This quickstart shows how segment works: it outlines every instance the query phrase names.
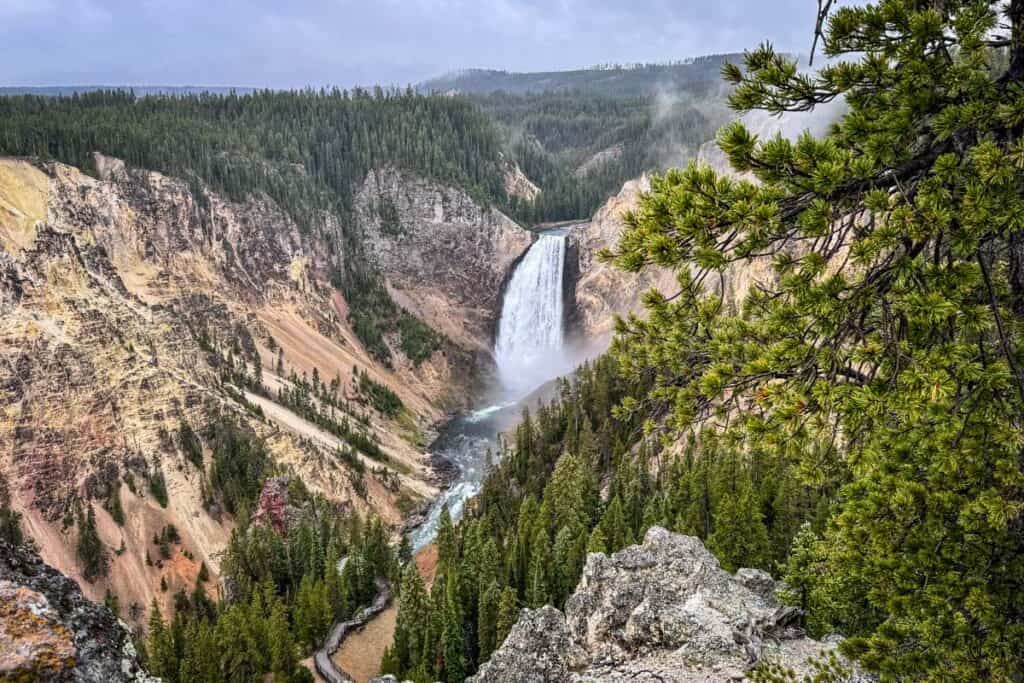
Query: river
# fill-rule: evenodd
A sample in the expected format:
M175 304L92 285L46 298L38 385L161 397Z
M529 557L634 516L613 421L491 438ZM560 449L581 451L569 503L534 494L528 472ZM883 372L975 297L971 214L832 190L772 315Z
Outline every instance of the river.
M546 231L540 235L517 265L504 292L502 311L494 346L494 354L499 384L489 393L492 398L475 410L464 413L449 422L431 447L431 452L448 460L458 466L458 474L455 480L432 505L424 522L409 533L410 543L415 551L430 543L436 534L442 510L446 505L454 521L460 517L467 500L479 492L490 462L499 455L499 435L514 423L524 400L534 390L546 382L571 370L572 361L564 346L564 268L567 228Z

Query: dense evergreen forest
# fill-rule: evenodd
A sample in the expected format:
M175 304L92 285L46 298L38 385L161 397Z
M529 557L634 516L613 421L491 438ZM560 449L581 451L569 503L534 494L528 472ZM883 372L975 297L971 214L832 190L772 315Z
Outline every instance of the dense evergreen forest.
M126 160L129 165L194 180L239 201L254 193L268 194L306 228L316 227L323 210L348 216L354 190L369 170L386 164L465 189L479 201L497 205L526 223L586 218L627 180L686 161L726 120L723 89L716 76L725 56L712 56L685 63L592 69L554 74L515 74L511 79L480 76L480 87L466 88L469 98L391 90L224 91L197 92L194 88L152 88L139 90L49 89L0 97L0 153L57 159L89 171L93 169L93 150ZM515 160L543 192L535 202L506 196L503 182L507 158ZM526 88L515 85L522 78L535 85Z
M680 272L679 294L647 296L647 316L621 322L609 356L580 371L555 402L525 416L510 447L459 525L444 519L438 536L439 572L429 594L414 569L406 569L395 641L384 668L417 681L460 681L501 643L521 606L561 605L576 583L587 551L615 551L656 523L702 537L726 567L761 566L783 577L811 635L844 634L841 651L884 680L1017 681L1024 675L1024 470L1021 455L1024 420L1024 81L1024 2L886 0L875 5L839 7L822 24L819 39L830 65L810 75L766 44L722 72L735 89L729 101L736 110L804 111L843 96L850 110L825 139L757 139L740 122L725 127L717 138L735 170L756 180L723 175L696 164L655 179L615 250L604 255L629 272L653 263ZM769 259L774 274L737 309L703 286L728 268ZM794 681L784 671L753 671L757 680Z
M347 514L317 495L312 495L296 477L283 477L277 480L286 490L287 505L301 514L279 527L269 518L250 524L247 511L254 500L246 500L222 563L222 583L231 589L227 600L214 604L199 584L191 594L181 591L174 596L174 615L167 621L155 601L151 605L146 650L148 671L170 683L247 683L272 673L274 681L313 681L311 673L297 662L320 645L335 621L348 618L374 599L377 579L393 580L398 574L398 560L390 544L390 534L378 520L363 523L357 515Z
M611 354L580 368L571 381L561 380L558 399L523 416L507 452L498 454L499 463L457 526L445 514L437 536L438 570L429 595L414 564L408 565L402 577L400 606L394 644L385 657L383 670L414 681L462 681L501 644L523 607L561 606L576 587L588 552L613 552L638 541L652 524L702 537L727 569L753 565L779 573L785 569L793 537L823 529L839 479L811 487L802 482L794 466L733 450L709 433L692 434L678 453L664 450L656 438L645 436L641 417L624 415L615 407L646 396L650 382L629 380Z
M0 153L58 159L86 170L93 169L94 150L125 160L130 165L199 181L239 201L255 193L267 194L308 229L317 226L321 210L349 215L355 190L371 169L390 163L423 176L463 188L482 201L504 202L499 141L487 118L464 99L378 89L370 91L260 91L247 95L201 95L137 97L129 91L100 91L66 97L20 96L0 99Z
M686 163L730 116L725 101L726 90L719 76L721 66L730 59L737 60L741 55L711 55L690 60L666 64L610 65L564 72L510 73L500 71L470 70L432 80L418 86L421 92L456 92L466 95L498 124L506 151L543 192L533 203L511 200L513 215L529 223L587 218L626 182L650 171L660 171Z

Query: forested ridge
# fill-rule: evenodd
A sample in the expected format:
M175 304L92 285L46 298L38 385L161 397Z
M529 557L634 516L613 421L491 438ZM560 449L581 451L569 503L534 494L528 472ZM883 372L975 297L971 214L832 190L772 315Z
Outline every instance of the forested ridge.
M0 96L0 154L56 159L94 173L93 151L120 158L133 166L201 182L237 201L259 192L271 197L307 229L319 224L323 210L349 216L355 189L369 171L387 164L465 190L481 203L497 205L526 223L586 218L627 180L687 159L724 121L722 86L707 76L716 72L722 58L697 59L678 75L671 65L644 65L627 69L590 69L577 73L601 76L588 89L566 89L547 79L543 92L496 88L467 97L388 89L216 92L174 89L56 91L50 93ZM507 159L515 160L543 192L536 201L507 196L504 181ZM614 153L585 172L577 172L589 157L611 148Z
M765 44L722 72L735 89L729 101L736 110L805 111L842 96L850 109L825 138L759 139L738 122L724 127L717 139L739 177L694 164L655 178L609 259L631 272L653 263L679 272L680 292L646 296L647 316L621 321L609 356L582 369L554 402L524 417L507 452L457 526L444 519L438 536L439 572L429 594L414 570L405 570L397 632L384 669L417 681L458 680L479 666L508 633L519 606L560 605L578 582L586 551L613 551L636 540L652 523L701 537L729 570L741 565L765 568L787 580L786 600L801 609L811 635L843 634L842 653L882 680L1015 681L1024 676L1024 430L1024 45L1024 2L884 0L876 5L833 7L825 1L819 43L831 63L811 74ZM756 260L769 261L773 274L736 309L704 284ZM756 681L794 681L793 675L770 667L750 672ZM838 680L824 670L816 680Z
M513 214L529 223L588 218L611 196L618 192L624 183L650 171L661 171L695 157L699 148L728 120L723 88L702 83L696 86L655 95L617 96L601 92L569 91L517 94L502 91L475 95L471 99L497 124L509 156L542 191L535 200L526 202L510 197Z
M720 67L727 61L736 61L742 57L738 54L713 54L665 63L613 64L597 65L587 68L562 71L522 73L484 69L470 69L445 75L426 81L418 86L419 91L427 93L455 91L466 94L487 94L502 92L517 95L570 91L624 98L647 97L658 93L718 84Z

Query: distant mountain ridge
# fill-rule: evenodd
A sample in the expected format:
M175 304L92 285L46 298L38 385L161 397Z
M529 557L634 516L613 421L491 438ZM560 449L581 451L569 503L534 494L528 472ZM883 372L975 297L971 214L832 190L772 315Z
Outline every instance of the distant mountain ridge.
M574 90L626 97L648 96L667 90L673 91L703 84L718 86L721 66L727 62L742 62L742 55L737 52L702 56L672 63L625 65L604 65L565 71L523 72L483 69L468 69L449 73L420 83L416 88L421 92L456 91L461 93L482 94L500 91L516 94L537 93L547 91Z
M67 96L102 91L130 91L139 96L161 95L184 96L188 95L209 94L226 95L234 93L239 95L250 94L258 89L253 87L221 86L204 86L192 85L178 86L156 85L131 86L126 85L60 85L56 86L0 86L0 96L34 95L39 96Z

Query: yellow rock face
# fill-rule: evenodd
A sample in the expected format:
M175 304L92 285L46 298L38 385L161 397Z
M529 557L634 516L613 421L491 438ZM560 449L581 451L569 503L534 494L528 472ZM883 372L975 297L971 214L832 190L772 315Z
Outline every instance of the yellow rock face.
M398 524L400 499L422 499L436 492L424 479L423 453L380 419L373 420L400 482L392 491L369 475L364 497L355 495L347 472L334 461L335 440L282 407L279 420L257 419L220 387L217 370L197 341L193 325L204 324L212 336L226 337L241 326L250 331L268 369L280 358L289 368L330 378L357 365L382 382L398 385L392 373L373 366L317 287L316 273L295 226L277 208L256 203L236 205L215 198L207 223L200 218L186 185L160 175L121 171L99 181L58 163L36 167L18 160L0 159L0 476L44 560L80 582L87 596L98 601L108 589L126 606L147 605L156 597L167 611L173 592L192 587L201 561L215 579L234 522L229 515L211 515L203 508L202 475L177 455L171 437L182 421L200 428L219 413L228 413L265 442L272 456L330 499ZM95 508L98 532L111 560L108 576L92 583L83 580L75 549L75 526L64 528L61 519L77 502ZM145 562L149 539L169 523L182 535L181 551L158 567ZM159 469L166 481L169 504L164 508L147 492L146 477ZM288 310L296 322L291 336L258 320L263 315L281 316ZM102 505L112 490L118 490L126 521L119 526ZM403 396L411 410L434 417L426 396ZM268 370L266 379L275 390L282 380ZM130 610L124 616L144 623L144 616ZM280 338L270 352L269 329ZM162 578L171 588L159 590Z
M6 251L13 252L30 247L35 240L37 224L45 220L49 193L49 178L37 168L24 161L9 159L0 159L0 248Z

